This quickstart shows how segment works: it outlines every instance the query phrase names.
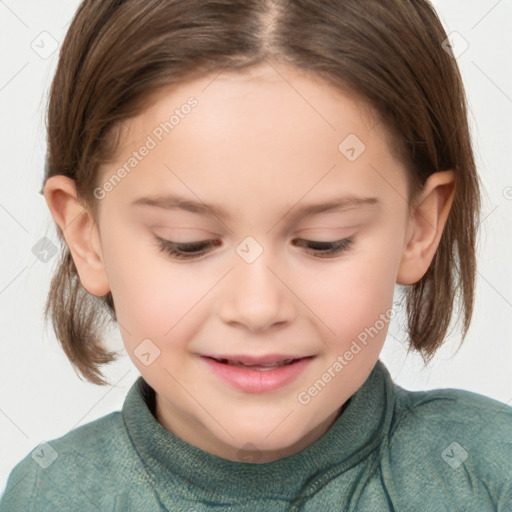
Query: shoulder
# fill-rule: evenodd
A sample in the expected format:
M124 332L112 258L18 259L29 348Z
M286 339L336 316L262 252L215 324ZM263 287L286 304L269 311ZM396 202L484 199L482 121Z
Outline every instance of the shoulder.
M512 506L512 409L509 405L480 394L464 390L448 388L425 391L409 391L395 385L395 412L390 432L389 454L406 474L416 462L422 469L422 477L417 483L424 489L430 485L443 489L447 496L472 496L483 503L488 501L496 506Z
M6 488L0 500L0 507L3 512L36 510L40 511L53 510L107 510L115 508L114 503L108 503L115 499L114 493L101 492L101 488L116 489L115 480L124 461L128 461L132 450L126 431L121 413L117 411L72 430L63 436L38 445L19 462L10 473Z
M512 406L483 395L465 390L449 388L424 391L409 391L395 385L396 393L396 405L397 415L395 427L403 430L412 425L416 427L423 425L425 429L436 433L441 430L449 435L459 435L470 436L479 443L485 442L488 446L492 441L502 445L510 445L512 441Z

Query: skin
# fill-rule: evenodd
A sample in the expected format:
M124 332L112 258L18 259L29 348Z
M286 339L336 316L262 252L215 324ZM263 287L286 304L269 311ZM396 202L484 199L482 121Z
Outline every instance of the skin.
M298 394L309 389L365 329L371 326L392 307L395 284L414 284L425 274L435 253L453 200L455 179L452 170L432 174L410 216L407 207L407 169L393 156L385 129L360 99L293 68L264 65L245 73L208 76L159 93L143 113L125 123L121 146L113 161L102 168L102 184L142 145L153 130L192 95L199 103L136 167L99 202L98 222L76 194L73 181L60 175L48 179L43 192L53 217L63 231L84 288L98 297L112 291L121 334L129 357L156 393L156 418L166 428L194 446L229 460L272 461L299 451L319 439L333 424L347 401L368 377L380 354L387 332L387 323L308 404L299 403ZM199 355L212 354L259 354L280 353L316 356L292 383L268 393L246 393L232 387L208 370ZM222 205L229 217L130 205L136 197L173 193L191 200ZM159 249L154 235L178 242L218 240L223 243L195 260L177 260ZM380 203L300 217L293 216L300 207L348 195L377 197ZM353 236L353 244L345 251L330 257L317 257L311 249L294 245L292 240L334 241ZM246 263L235 250L247 236L252 236L264 251L253 263ZM350 134L355 134L367 148L352 162L337 147ZM161 354L146 367L133 351L148 337Z

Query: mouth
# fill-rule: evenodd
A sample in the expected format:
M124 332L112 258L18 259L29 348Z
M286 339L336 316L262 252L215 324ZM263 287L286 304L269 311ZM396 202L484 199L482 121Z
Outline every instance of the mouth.
M303 359L308 359L314 356L288 356L272 355L261 357L243 356L202 356L204 357L225 365L248 369L258 370L262 371L275 369L291 365Z
M243 355L220 355L216 354L200 356L212 372L224 382L237 389L247 393L263 393L272 392L291 384L296 379L309 367L311 361L316 356L278 355L271 355L255 357Z

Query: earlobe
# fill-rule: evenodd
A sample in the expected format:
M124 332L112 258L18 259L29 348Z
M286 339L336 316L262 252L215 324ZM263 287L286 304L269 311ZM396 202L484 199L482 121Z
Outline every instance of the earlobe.
M49 177L45 184L43 193L51 214L61 231L69 248L83 287L90 293L96 296L102 296L110 291L101 250L101 246L98 228L91 213L77 198L75 183L72 179L62 175Z
M452 170L437 172L431 175L426 182L409 220L407 233L404 243L404 250L397 277L397 284L413 284L419 281L426 273L433 259L440 242L441 238L455 195L455 174Z

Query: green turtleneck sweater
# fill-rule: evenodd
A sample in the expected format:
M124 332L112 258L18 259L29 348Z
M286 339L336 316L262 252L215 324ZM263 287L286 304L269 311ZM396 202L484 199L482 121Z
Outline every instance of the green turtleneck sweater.
M185 512L222 511L272 512L289 511L319 512L344 511L373 512L397 511L456 512L512 511L512 407L476 393L453 389L412 392L395 385L382 361L378 360L369 377L351 398L346 408L329 430L313 444L294 455L264 464L229 461L192 446L165 429L154 417L154 392L141 377L131 386L122 409L73 430L64 436L37 447L13 468L0 503L1 512L176 511Z

